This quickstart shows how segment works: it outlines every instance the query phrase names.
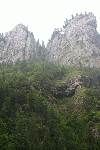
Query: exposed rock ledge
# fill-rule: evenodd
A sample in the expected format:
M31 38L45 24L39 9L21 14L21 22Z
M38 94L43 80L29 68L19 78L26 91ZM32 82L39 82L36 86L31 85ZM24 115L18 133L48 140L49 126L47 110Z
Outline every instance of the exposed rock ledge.
M98 131L97 128L96 129L92 129L92 131L91 132L94 138L99 138L100 136Z
M69 97L74 95L76 91L77 91L82 88L81 87L81 86L83 82L83 80L82 76L79 75L77 78L71 79L67 82L60 83L62 84L60 86L56 86L54 87L52 92L53 92L54 97L59 98Z

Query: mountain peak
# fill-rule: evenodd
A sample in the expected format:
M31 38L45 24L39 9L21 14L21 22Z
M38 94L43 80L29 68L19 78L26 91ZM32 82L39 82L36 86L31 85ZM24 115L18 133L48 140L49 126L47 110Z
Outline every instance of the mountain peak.
M28 32L28 28L24 25L22 23L17 25L10 31L9 32L11 36L11 33L20 34L21 31L21 33L24 32Z
M17 29L22 28L23 29L28 27L25 27L25 24L24 26L21 22L20 24L18 24L12 29Z
M59 32L59 29L54 30L53 34L51 39L47 45L46 50L42 47L37 44L34 38L34 35L28 31L28 27L27 27L21 23L15 26L4 38L2 36L0 39L0 62L7 62L10 60L14 62L18 59L22 60L25 59L29 59L29 57L35 55L39 54L39 56L43 54L43 58L45 55L45 59L52 62L57 63L61 65L78 65L83 64L81 65L86 66L90 65L91 67L96 66L100 66L100 39L100 35L96 32L97 24L95 15L91 12L87 13L85 11L85 14L81 14L74 16L72 14L72 19L68 20L69 19L66 19L64 27Z
M96 27L97 27L96 18L92 12L87 13L89 14L85 13L85 15L81 14L80 15L76 14L76 16L73 16L72 14L72 19L68 20L66 19L65 25L64 28L64 33L62 34L56 34L54 38L48 43L47 48L47 59L48 61L52 61L61 65L77 65L80 63L82 63L84 67L85 66L90 65L92 67L93 65L98 66L100 66L99 57L100 52L100 48L97 46L100 46L100 38L97 34Z
M20 24L16 25L10 32L6 34L5 39L6 42L4 44L3 40L0 44L0 53L1 57L0 62L4 61L5 62L13 61L11 62L15 63L19 58L20 60L27 59L34 53L32 52L36 50L36 42L34 38L34 35L33 34L29 32L27 27L24 26L26 25Z

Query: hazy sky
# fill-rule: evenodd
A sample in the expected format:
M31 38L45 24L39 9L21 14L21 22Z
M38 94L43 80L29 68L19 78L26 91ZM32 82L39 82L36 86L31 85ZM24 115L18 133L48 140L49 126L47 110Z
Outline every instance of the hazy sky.
M8 32L14 28L17 24L22 23L26 26L28 26L29 31L33 32L34 36L36 40L39 38L41 44L42 39L43 40L45 44L49 41L47 40L50 39L51 35L53 32L54 28L62 28L65 20L67 17L67 19L71 19L71 14L76 15L76 13L80 14L82 12L84 15L85 11L87 12L93 12L96 17L97 21L97 29L100 34L100 8L99 3L100 5L100 0L0 0L0 33L4 32L2 33Z

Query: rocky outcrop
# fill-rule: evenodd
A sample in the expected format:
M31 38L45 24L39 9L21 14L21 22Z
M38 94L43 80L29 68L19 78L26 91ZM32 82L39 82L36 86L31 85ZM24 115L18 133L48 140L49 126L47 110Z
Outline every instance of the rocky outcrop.
M71 79L67 82L61 82L60 85L54 86L53 90L52 90L54 97L59 98L69 97L74 95L76 91L77 91L82 88L81 87L81 86L83 82L83 78L79 75L79 76L73 79Z
M98 131L97 128L96 129L92 129L92 131L91 132L93 137L95 138L99 138L100 136Z
M14 64L19 58L19 60L28 59L29 59L30 55L34 55L34 54L36 51L36 42L34 38L34 35L27 30L29 29L22 24L18 24L15 28L13 28L10 32L6 34L4 38L0 38L0 62L7 62L12 61Z
M74 17L66 24L65 28L61 31L48 43L47 48L46 59L49 61L53 61L54 63L58 63L61 65L76 65L83 64L81 65L86 66L90 65L91 67L96 66L100 66L100 43L100 35L97 33L96 28L97 27L96 18L93 13L89 13L84 15L81 14Z

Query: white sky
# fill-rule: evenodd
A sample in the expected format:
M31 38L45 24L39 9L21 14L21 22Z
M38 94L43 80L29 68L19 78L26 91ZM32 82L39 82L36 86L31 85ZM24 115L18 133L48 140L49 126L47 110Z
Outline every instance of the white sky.
M97 29L100 34L100 8L99 3L100 5L100 0L0 0L0 33L4 32L2 33L8 32L14 28L17 24L22 23L26 26L28 26L29 31L32 31L37 42L38 37L41 44L42 39L46 45L53 32L54 28L62 28L65 20L67 19L71 19L71 17L72 13L75 17L76 13L80 14L82 12L84 15L85 11L87 12L93 12L96 17L97 21Z

